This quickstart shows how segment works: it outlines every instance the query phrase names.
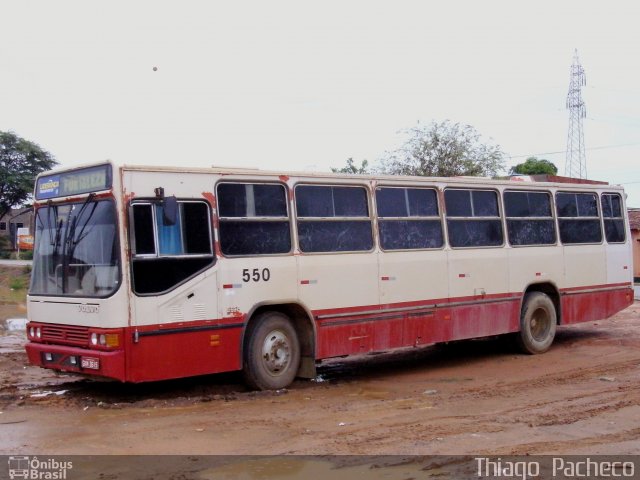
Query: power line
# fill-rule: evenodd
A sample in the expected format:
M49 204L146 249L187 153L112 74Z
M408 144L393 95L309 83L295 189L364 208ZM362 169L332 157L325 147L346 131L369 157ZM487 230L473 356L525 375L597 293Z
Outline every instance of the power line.
M535 156L551 155L558 154L566 154L566 149L561 151L557 151L536 153L521 155L509 155L509 158L525 158ZM636 146L640 145L640 142L633 142L635 143L617 144L599 146L587 148L584 150L598 150L631 146Z

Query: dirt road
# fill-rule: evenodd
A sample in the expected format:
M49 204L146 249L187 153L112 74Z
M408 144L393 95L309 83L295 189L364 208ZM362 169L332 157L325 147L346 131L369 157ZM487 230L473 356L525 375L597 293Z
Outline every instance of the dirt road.
M321 366L316 381L297 381L290 389L277 392L247 392L235 374L134 386L90 381L75 377L61 376L26 365L22 335L6 334L0 337L0 454L232 454L491 454L640 454L640 306L639 302L610 320L560 328L553 348L542 356L519 355L502 339L464 342L425 349L333 361Z

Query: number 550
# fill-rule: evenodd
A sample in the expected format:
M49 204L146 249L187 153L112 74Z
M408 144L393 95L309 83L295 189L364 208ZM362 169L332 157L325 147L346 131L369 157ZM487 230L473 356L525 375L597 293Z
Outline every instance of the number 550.
M243 269L242 274L242 279L244 283L252 281L255 282L264 281L266 282L270 280L270 270L267 268L262 269L254 268L253 270L247 269Z

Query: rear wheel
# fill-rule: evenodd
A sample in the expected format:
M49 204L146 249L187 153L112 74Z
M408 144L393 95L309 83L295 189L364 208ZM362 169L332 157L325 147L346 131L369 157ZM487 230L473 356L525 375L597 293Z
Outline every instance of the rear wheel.
M261 390L270 390L284 388L293 382L300 365L300 346L294 327L287 316L278 312L265 312L257 317L247 331L247 341L244 349L243 372L246 383L253 388Z
M525 297L520 320L520 331L517 337L517 342L519 347L523 352L531 354L538 354L547 351L550 347L554 339L556 331L557 316L554 303L546 294L539 292L533 292L526 295Z

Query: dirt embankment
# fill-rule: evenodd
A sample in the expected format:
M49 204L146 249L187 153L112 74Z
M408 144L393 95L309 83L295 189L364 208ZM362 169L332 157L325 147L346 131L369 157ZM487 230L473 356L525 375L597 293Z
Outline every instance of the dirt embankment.
M276 392L247 392L236 373L184 380L138 385L96 382L27 366L20 334L0 336L0 452L7 454L228 454L507 454L640 454L640 304L636 304L609 320L560 328L553 348L544 355L528 356L516 353L504 339L461 342L424 349L332 361L320 367L316 381L296 381L290 389Z

